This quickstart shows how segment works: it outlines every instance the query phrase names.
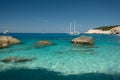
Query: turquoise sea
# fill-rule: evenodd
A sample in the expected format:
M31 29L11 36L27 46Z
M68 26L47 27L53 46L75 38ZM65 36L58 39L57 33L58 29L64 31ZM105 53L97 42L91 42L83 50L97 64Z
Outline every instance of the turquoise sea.
M14 45L4 49L0 49L0 60L1 60L8 57L14 56L18 57L31 58L37 58L32 61L21 63L6 63L0 62L0 80L120 80L120 36L113 35L93 34L81 34L77 36L73 36L66 34L60 34L56 33L52 34L53 33L46 34L48 33L43 34L35 33L13 33L7 35L12 36L21 40L23 44ZM72 39L82 35L90 36L94 37L95 41L95 45L93 46L83 46L70 43ZM56 44L52 46L40 47L35 47L35 43L41 40L49 40L55 43Z

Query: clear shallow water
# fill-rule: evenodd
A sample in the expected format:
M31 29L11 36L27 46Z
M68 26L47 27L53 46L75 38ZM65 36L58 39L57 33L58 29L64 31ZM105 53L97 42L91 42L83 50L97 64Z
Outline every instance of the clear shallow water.
M4 63L0 62L0 72L13 69L31 69L35 70L40 69L45 69L49 71L59 72L62 74L68 75L72 75L90 73L96 73L115 74L119 74L120 72L120 36L110 35L86 35L94 37L95 41L95 45L93 46L84 46L76 45L71 43L71 39L78 36L72 36L65 34L8 34L15 37L19 39L23 42L23 44L11 46L8 48L4 49L0 49L0 60L7 57L15 56L20 57L31 58L35 57L36 59L32 61L23 63ZM56 43L56 45L47 47L42 47L38 48L34 47L35 43L40 40L49 40L55 43ZM86 34L82 34L80 35L84 35Z

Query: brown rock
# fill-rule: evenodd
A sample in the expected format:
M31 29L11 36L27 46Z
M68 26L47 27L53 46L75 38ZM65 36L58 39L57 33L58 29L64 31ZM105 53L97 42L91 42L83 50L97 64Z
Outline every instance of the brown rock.
M9 44L17 44L21 43L21 41L15 38L11 38L9 41Z
M73 39L72 38L72 42L76 44L89 45L93 45L94 44L94 40L93 37L81 36Z
M0 36L0 42L4 43L8 43L9 41L9 39L13 38L10 36Z
M0 42L0 48L5 48L9 46L8 43L6 43Z
M9 46L9 45L21 43L21 41L17 39L10 36L0 36L0 48L5 48Z
M55 44L50 41L46 40L43 40L38 42L37 41L36 46L47 46Z
M8 44L7 43L3 43L2 46L2 48L4 48L8 47Z
M14 63L25 62L30 61L36 58L25 58L13 57L9 57L7 58L6 58L2 60L1 61L1 62L8 63Z

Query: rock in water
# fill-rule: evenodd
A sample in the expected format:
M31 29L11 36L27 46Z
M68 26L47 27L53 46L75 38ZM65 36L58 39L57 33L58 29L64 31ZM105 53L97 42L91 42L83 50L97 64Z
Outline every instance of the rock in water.
M9 57L7 58L6 58L2 60L1 61L1 62L8 63L17 63L30 61L36 58L25 58L13 57Z
M6 43L1 43L0 41L0 48L4 48L8 47L8 44Z
M21 43L21 41L17 39L12 37L13 36L0 36L0 42L5 43L12 44L16 44Z
M10 36L0 36L0 48L4 48L8 47L8 46L13 44L17 44L21 43L21 41L17 39Z
M21 43L21 41L15 38L11 38L9 41L9 44L17 44Z
M37 48L38 47L41 47L53 45L55 44L50 41L46 40L43 40L36 43Z
M81 36L73 39L72 38L72 42L76 44L89 45L93 45L94 43L94 38L93 37Z

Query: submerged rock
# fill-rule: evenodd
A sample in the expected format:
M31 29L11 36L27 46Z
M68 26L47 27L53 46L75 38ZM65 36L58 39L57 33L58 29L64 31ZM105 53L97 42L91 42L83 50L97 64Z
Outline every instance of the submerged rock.
M13 36L0 36L0 48L4 48L8 47L8 46L13 44L17 44L21 43L21 41L17 39L12 37Z
M81 36L73 39L72 38L72 42L76 44L89 45L93 45L94 43L94 38L93 37Z
M1 61L1 62L8 63L17 63L24 62L31 61L36 58L25 58L13 57L9 57L7 58L6 58L2 60Z
M54 45L54 43L50 41L46 40L43 40L36 43L37 48L38 47L41 47Z

